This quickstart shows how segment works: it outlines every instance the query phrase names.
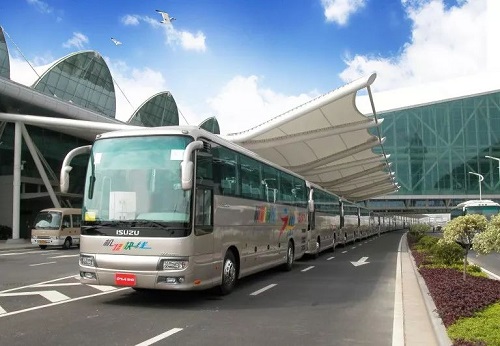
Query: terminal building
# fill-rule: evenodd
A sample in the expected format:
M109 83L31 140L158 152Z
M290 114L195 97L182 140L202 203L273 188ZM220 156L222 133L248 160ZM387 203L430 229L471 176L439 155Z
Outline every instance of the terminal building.
M451 207L464 200L478 198L500 200L500 162L493 159L500 156L500 88L491 83L481 83L481 89L461 88L452 91L436 85L437 91L431 88L378 93L373 96L378 111L371 109L368 95L356 96L358 109L369 118L383 117L383 123L375 120L368 130L376 140L365 148L373 152L373 156L358 164L382 160L377 178L373 178L368 185L350 189L354 200L375 211L410 215L432 213L448 213ZM150 96L125 122L115 119L116 107L116 95L112 76L104 60L98 52L92 51L75 52L57 61L29 87L11 80L8 48L4 34L0 27L0 115L4 115L0 123L0 225L11 227L18 221L21 238L29 238L29 226L38 210L54 206L78 207L81 201L86 163L83 159L73 161L71 193L59 193L59 172L63 158L73 148L91 143L96 134L92 131L86 132L72 126L71 120L85 120L98 125L99 129L139 126L154 127L180 124L178 110L173 96L167 91ZM67 124L16 125L15 114L67 119ZM217 122L208 121L203 124L215 134L219 131ZM363 172L358 172L346 180L363 180ZM18 202L14 192L17 185L20 191ZM481 174L485 179L480 183L477 175L468 172ZM19 211L19 220L15 219L17 207ZM392 166L388 161L389 154Z

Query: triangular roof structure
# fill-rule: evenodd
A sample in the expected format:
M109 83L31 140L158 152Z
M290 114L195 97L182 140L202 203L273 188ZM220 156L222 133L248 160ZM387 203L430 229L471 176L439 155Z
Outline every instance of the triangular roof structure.
M227 135L226 138L258 154L262 157L302 175L311 181L318 184L347 200L358 201L397 191L398 187L394 180L387 154L374 154L371 149L376 146L382 146L384 139L369 133L368 129L373 127L378 128L383 119L377 119L373 101L371 102L373 116L368 117L360 113L355 104L356 93L366 87L371 100L370 86L376 78L376 73L367 77L362 78L308 102L247 131Z

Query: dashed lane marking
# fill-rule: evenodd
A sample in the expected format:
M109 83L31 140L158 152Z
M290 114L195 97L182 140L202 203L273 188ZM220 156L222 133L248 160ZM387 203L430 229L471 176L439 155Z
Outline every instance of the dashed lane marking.
M271 284L267 286L250 294L251 296L255 296L274 287L278 285L276 284Z
M135 346L148 346L159 341L168 337L174 334L183 330L183 328L173 328L168 331L164 333L158 335L152 338L138 344Z
M314 268L316 266L310 266L302 270L301 271L301 272L305 272L310 270Z
M335 258L336 257L331 257L327 258L327 261L329 261Z

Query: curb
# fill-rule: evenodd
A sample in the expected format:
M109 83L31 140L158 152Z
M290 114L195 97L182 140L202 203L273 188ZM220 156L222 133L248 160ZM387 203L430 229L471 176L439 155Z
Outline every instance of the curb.
M450 346L453 344L447 333L446 329L440 317L437 312L437 309L428 289L424 279L419 272L417 267L411 250L408 244L407 239L405 239L407 243L408 254L419 285L420 291L423 297L427 312L433 328L435 334L438 341L441 346Z

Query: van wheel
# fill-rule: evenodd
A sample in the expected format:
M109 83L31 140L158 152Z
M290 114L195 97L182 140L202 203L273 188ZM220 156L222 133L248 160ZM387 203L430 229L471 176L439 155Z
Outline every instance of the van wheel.
M45 250L47 247L47 245L39 245L40 249Z
M286 258L286 262L283 267L284 270L287 271L291 271L293 267L294 259L294 251L293 242L290 240L288 243L287 253Z
M222 271L222 282L219 287L219 291L221 295L226 295L230 293L234 288L236 284L237 276L237 270L234 255L231 251L228 251L225 256Z
M64 248L62 249L70 249L71 245L71 238L67 237L69 238L66 238L62 247Z

